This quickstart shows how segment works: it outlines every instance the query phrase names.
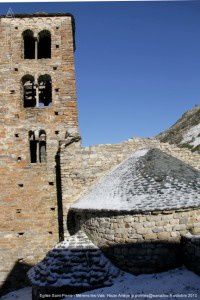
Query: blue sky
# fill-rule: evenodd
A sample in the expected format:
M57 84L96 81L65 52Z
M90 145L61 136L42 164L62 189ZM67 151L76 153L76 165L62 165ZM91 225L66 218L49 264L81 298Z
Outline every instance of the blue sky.
M76 73L80 131L82 135L84 145L89 145L103 143L116 143L134 136L139 136L143 137L152 136L167 128L175 122L180 116L184 112L200 102L200 3L197 1L179 2L140 2L60 3L36 3L0 4L1 14L5 14L10 6L15 13L27 13L39 11L54 12L71 12L76 18L76 44L75 63Z

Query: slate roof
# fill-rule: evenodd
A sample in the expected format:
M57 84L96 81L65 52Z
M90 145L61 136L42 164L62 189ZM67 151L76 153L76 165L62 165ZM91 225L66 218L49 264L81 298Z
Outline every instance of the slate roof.
M91 190L72 205L72 209L129 211L140 212L159 210L167 210L194 207L200 207L200 172L176 158L169 155L158 149L141 149L119 165L96 184Z
M55 248L51 250L41 262L29 270L28 277L33 286L64 287L72 287L95 288L112 285L113 281L119 274L120 270L114 266L112 264L102 253L100 249L93 244L83 232L80 232L72 236L67 240L62 242L55 246Z

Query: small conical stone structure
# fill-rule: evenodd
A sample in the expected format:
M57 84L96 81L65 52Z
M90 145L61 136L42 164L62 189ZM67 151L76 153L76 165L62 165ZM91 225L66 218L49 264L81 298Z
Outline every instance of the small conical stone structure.
M105 210L130 211L141 212L145 211L162 210L195 207L200 206L200 172L181 161L157 149L143 149L138 151L119 165L101 180L85 195L72 205L72 209Z
M51 250L41 262L29 270L28 277L33 286L44 287L70 287L90 289L97 288L104 286L108 286L112 285L113 281L120 273L119 269L112 265L112 263L105 257L100 249L91 242L83 232L80 232L55 246L55 248Z

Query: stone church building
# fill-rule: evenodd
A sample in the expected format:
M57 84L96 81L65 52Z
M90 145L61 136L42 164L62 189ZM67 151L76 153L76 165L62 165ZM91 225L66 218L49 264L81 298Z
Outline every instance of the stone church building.
M27 269L42 259L49 250L58 242L67 237L74 224L67 216L71 204L112 168L120 163L137 150L145 147L156 148L190 165L195 169L200 169L200 160L199 155L166 143L161 143L154 139L131 139L119 144L98 145L89 147L82 147L78 127L78 119L74 62L75 40L75 24L73 16L67 13L55 14L36 13L31 15L16 15L12 18L1 15L0 22L0 163L0 185L1 189L0 202L1 222L0 229L1 233L0 248L0 280L6 290L16 286L20 287Z

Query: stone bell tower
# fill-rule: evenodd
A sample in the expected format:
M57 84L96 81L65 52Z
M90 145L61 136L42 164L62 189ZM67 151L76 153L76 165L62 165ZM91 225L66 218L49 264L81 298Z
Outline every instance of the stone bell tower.
M53 14L38 13L31 15L16 15L12 17L1 16L0 21L0 179L1 193L0 198L1 212L0 279L6 289L16 285L17 280L23 282L23 270L40 259L63 235L62 205L58 150L60 141L65 139L67 133L72 135L78 131L76 96L74 66L74 55L75 43L74 39L75 29L73 16L69 14Z

